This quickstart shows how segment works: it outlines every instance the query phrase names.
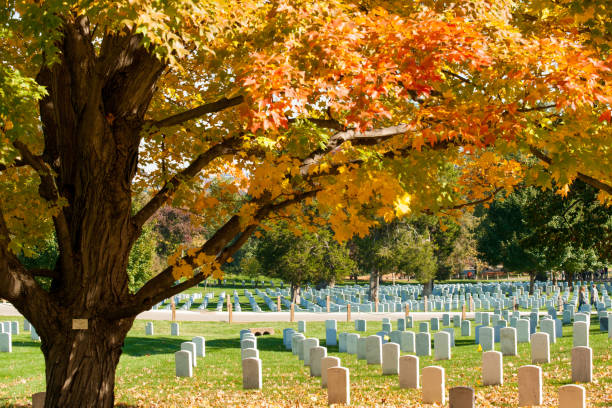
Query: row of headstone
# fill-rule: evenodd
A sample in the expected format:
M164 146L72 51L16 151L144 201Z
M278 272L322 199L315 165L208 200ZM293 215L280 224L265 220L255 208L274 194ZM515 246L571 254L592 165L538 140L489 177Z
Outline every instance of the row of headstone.
M205 341L204 337L196 336L189 342L182 342L180 346L181 347L180 351L175 352L175 372L177 377L193 377L193 368L197 366L197 357L205 357Z
M20 331L19 330L20 326L18 321L3 321L5 322L0 322L0 333L8 333L14 335L18 335ZM27 322L27 320L23 323Z

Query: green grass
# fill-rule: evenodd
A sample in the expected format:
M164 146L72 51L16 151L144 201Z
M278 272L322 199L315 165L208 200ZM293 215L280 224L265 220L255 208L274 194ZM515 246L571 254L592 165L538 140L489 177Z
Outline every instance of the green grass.
M297 323L267 323L233 324L210 322L181 322L181 337L169 336L169 321L155 321L156 336L144 336L144 321L137 320L126 341L117 373L116 389L117 403L129 406L293 406L326 406L326 391L320 389L320 378L311 378L307 367L282 346L282 329L287 327L297 328ZM480 406L517 406L517 371L519 366L531 364L529 344L519 344L519 357L504 357L504 386L482 387L480 383L481 352L478 352L473 337L461 337L459 329L455 329L456 345L452 350L452 360L435 362L432 357L420 357L420 367L439 365L446 369L446 387L470 385L475 387ZM31 341L27 332L14 337L13 353L0 353L0 406L26 406L32 393L44 390L44 363L39 343ZM368 366L353 355L338 352L336 345L328 348L329 354L340 357L342 365L350 369L352 400L357 405L409 406L420 404L420 390L399 390L397 376L382 376L380 367ZM594 382L586 385L591 406L609 406L609 390L612 386L612 362L610 356L611 345L606 333L599 333L599 325L594 318L591 325L590 342L593 349ZM276 335L258 337L258 347L263 364L263 391L242 391L241 384L239 330L258 326L274 327ZM543 364L545 405L556 406L557 387L571 382L571 326L564 326L564 337L551 347L551 363ZM178 350L181 342L189 340L196 335L206 336L206 357L198 359L193 378L175 378L174 373L174 352ZM323 346L325 337L324 322L307 322L307 337L318 337ZM368 322L368 335L381 330L381 322ZM339 331L354 331L354 323L338 322ZM1 316L0 320L17 320Z

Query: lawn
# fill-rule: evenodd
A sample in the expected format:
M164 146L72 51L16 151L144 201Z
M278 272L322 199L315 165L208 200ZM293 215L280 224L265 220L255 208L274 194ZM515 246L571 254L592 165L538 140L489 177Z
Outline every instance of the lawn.
M320 389L320 378L311 378L307 367L282 346L282 329L287 327L297 328L297 323L232 324L212 322L181 322L181 337L169 336L170 322L155 321L156 336L144 336L144 321L138 320L127 338L117 373L116 400L121 406L166 407L287 406L315 407L327 405L326 390ZM446 369L446 388L465 384L475 387L478 406L517 407L517 370L520 365L531 364L529 344L519 344L519 357L504 357L504 386L482 387L480 374L481 354L474 343L474 337L462 337L456 328L456 346L452 350L452 359L447 361L433 361L433 357L421 357L419 366L438 365ZM30 340L29 333L14 336L13 353L0 353L0 406L27 406L32 393L44 390L44 362L38 343ZM338 347L329 347L330 355L339 356L342 365L350 369L351 396L354 406L420 406L420 390L399 390L397 376L382 376L380 367L368 365L354 356L338 352ZM594 381L585 385L590 407L609 407L612 403L612 374L611 345L606 333L599 332L599 325L594 318L591 324L590 344L593 349ZM240 329L257 326L274 327L276 335L258 338L258 346L263 364L263 391L242 391L239 334ZM544 380L544 401L546 406L557 406L557 388L571 381L570 353L572 345L571 326L564 326L564 336L551 346L551 363L542 365ZM189 340L196 335L206 336L206 357L198 359L193 378L175 378L174 373L174 352L178 350L181 342ZM324 322L307 322L307 337L318 337L324 346ZM381 322L368 322L368 334L373 334L381 329ZM354 323L338 322L339 331L354 331ZM0 321L17 319L0 316Z

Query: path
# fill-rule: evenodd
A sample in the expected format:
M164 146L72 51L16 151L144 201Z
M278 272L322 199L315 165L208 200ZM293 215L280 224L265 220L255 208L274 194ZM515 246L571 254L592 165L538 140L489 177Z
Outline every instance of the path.
M291 313L287 312L233 312L233 323L239 323L262 322L289 322ZM222 322L228 320L228 312L202 311L196 311L176 310L176 321L199 321ZM346 312L330 313L295 312L295 320L314 321L324 321L330 319L334 319L340 321L346 321L347 316ZM404 317L404 312L386 313L370 313L351 312L351 321L358 319L362 319L370 321L381 321L385 318L396 319ZM152 320L163 320L167 321L171 320L171 310L152 310L138 314L137 319ZM428 321L433 317L437 317L442 318L443 314L447 313L452 315L461 314L458 310L451 312L410 312L410 316L412 316L414 321ZM20 314L10 303L0 304L0 316L20 316ZM466 312L467 319L474 319L474 312ZM547 313L543 311L540 311L541 316ZM528 315L528 312L521 312L522 315Z

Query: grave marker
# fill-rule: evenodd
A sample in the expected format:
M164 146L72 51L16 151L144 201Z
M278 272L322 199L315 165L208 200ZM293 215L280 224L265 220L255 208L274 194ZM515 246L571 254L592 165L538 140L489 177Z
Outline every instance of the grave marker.
M482 381L483 385L503 385L503 358L501 352L493 351L488 351L483 353L482 358Z
M410 388L419 389L419 359L417 356L408 355L399 357L399 384L400 388Z
M480 327L479 343L483 351L487 351L494 350L494 327Z
M445 403L445 383L444 368L439 366L427 366L422 371L422 403L429 404L438 403L444 405Z
M328 356L321 359L321 384L322 388L327 388L327 381L328 369L332 367L336 367L340 366L340 359L337 357Z
M500 329L500 345L501 351L504 356L517 356L517 336L516 329L511 327L505 327Z
M593 366L592 357L592 350L590 347L578 346L572 348L571 353L572 382L592 382L592 377Z
M39 392L32 395L32 408L44 408L44 405L46 396L46 392Z
M589 325L587 322L577 321L573 323L573 347L589 347Z
M586 408L586 394L585 390L583 386L572 384L560 386L558 394L559 404L559 408Z
M0 333L0 352L4 352L11 353L12 351L12 337L11 333L2 332L4 333Z
M357 359L360 360L367 360L367 337L361 337L358 339L357 350Z
M246 358L242 360L243 387L243 389L262 389L262 366L261 359L252 357L250 358Z
M180 344L181 350L185 350L190 352L192 358L191 358L193 366L196 367L197 365L196 351L196 347L195 343L191 342L184 342Z
M380 365L382 362L382 341L381 337L376 335L372 335L367 337L366 350L366 359L368 365L375 365L373 364Z
M327 357L327 349L324 347L318 346L310 349L310 375L313 377L321 377L321 363L323 358Z
M429 333L417 333L415 336L415 351L417 356L431 356L431 342Z
M205 338L201 336L197 336L192 338L192 342L196 345L196 352L195 356L198 357L205 357Z
M259 358L258 350L253 348L247 348L241 350L241 359L250 358Z
M442 331L434 334L434 360L451 360L451 347L450 334Z
M319 339L317 338L308 338L302 341L302 352L303 356L304 366L309 366L310 364L310 350L315 347L319 347Z
M529 365L519 367L518 372L519 403L519 407L527 406L542 405L542 374L540 366ZM546 344L548 347L548 339L546 339Z
M327 369L328 400L329 404L341 404L350 405L350 377L348 368L335 366Z
M449 389L449 408L475 408L475 393L473 388L465 386L458 386Z
M183 350L175 352L175 372L177 377L193 377L193 364L191 352L186 350Z
M382 375L395 375L399 373L399 362L400 348L398 344L394 343L387 343L382 346Z
M358 342L360 335L355 333L348 333L346 337L346 352L349 354L357 354Z
M547 333L538 332L531 335L531 348L532 362L533 364L540 363L550 363L550 347Z

